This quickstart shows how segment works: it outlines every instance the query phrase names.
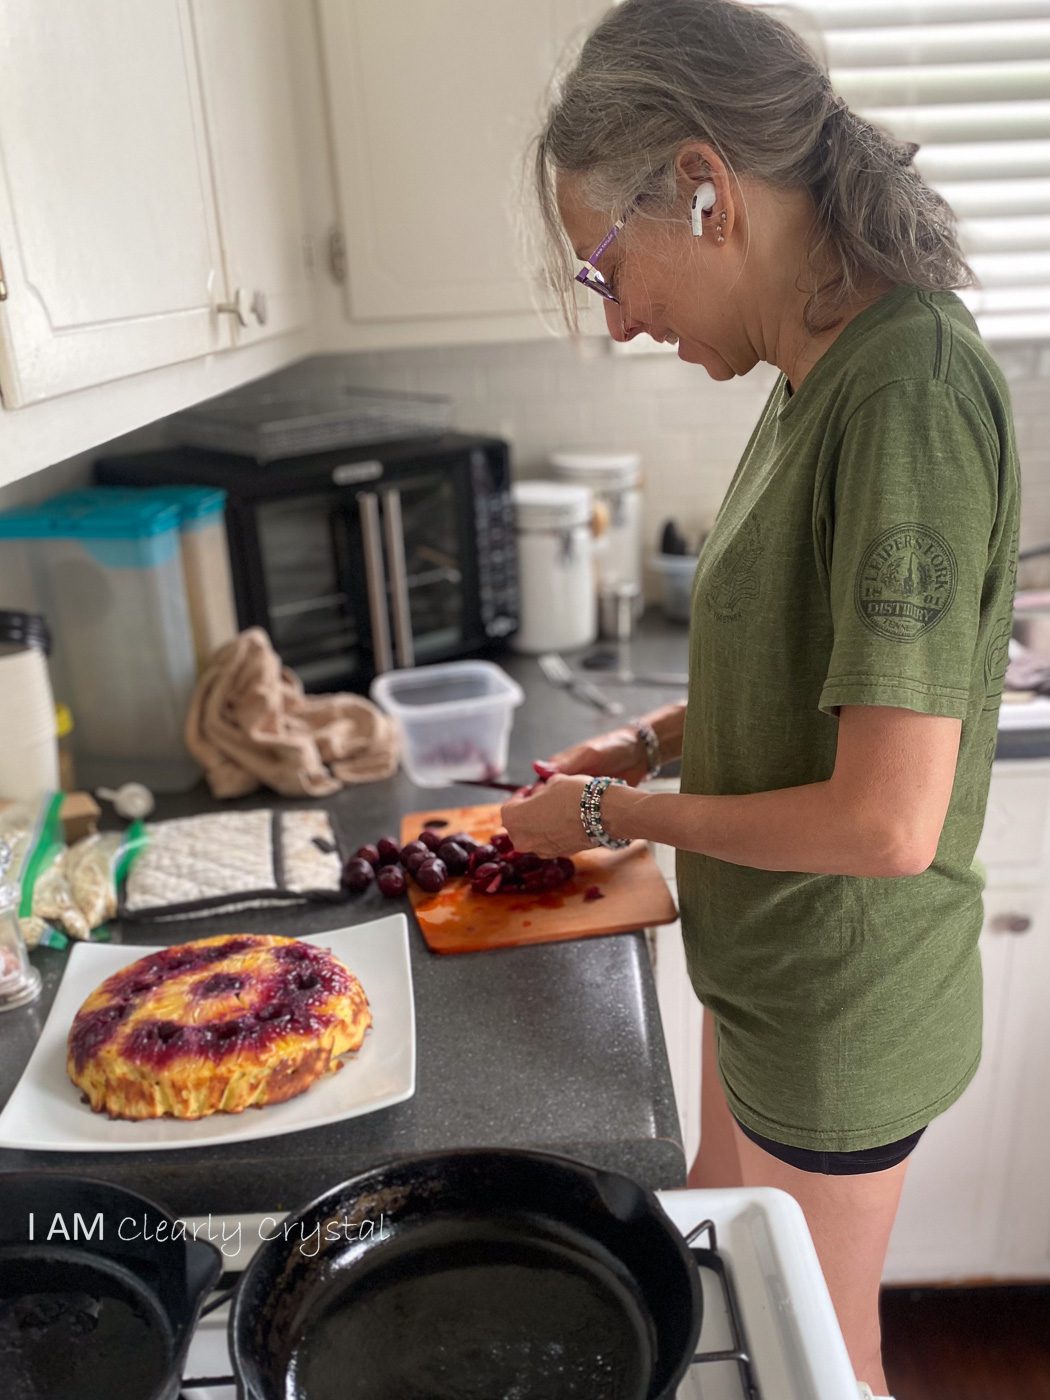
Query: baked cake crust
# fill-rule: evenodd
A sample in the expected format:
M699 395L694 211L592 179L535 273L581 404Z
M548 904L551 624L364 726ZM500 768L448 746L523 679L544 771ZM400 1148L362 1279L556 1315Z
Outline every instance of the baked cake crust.
M327 949L286 937L242 934L218 936L158 950L107 978L85 1001L74 1019L67 1043L67 1071L94 1111L132 1120L165 1117L197 1119L219 1112L233 1113L289 1099L307 1090L318 1078L341 1067L343 1056L359 1048L373 1020L366 995L357 978Z

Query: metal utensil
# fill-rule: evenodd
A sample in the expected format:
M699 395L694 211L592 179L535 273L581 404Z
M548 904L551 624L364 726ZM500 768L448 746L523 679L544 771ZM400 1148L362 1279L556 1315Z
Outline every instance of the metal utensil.
M540 667L547 680L553 685L567 689L573 695L605 713L614 716L623 714L625 708L620 702L610 699L599 688L587 681L575 675L562 656L556 653L543 653L538 658Z
M622 669L603 673L603 682L621 685L636 685L687 689L689 682L688 674L676 672L636 672L626 669Z

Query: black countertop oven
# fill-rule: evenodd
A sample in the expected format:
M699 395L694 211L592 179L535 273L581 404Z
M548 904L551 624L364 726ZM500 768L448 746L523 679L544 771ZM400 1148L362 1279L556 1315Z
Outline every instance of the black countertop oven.
M446 433L436 436L326 451L262 462L246 456L184 447L98 460L95 477L100 483L129 485L200 484L227 491L226 522L239 626L263 626L285 664L297 672L309 690L363 689L377 672L485 652L507 638L518 626L517 572L507 443L492 438Z

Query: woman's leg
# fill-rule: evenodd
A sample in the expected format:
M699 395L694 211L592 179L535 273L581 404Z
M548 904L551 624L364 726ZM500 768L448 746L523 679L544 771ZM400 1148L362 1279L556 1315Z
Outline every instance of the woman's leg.
M729 1110L718 1074L714 1029L714 1017L706 1009L703 1014L703 1022L700 1149L688 1175L688 1187L693 1188L724 1188L741 1186L743 1182L737 1150L735 1123Z
M867 1381L876 1394L887 1394L886 1382L882 1364L879 1313L879 1288L887 1249L909 1159L882 1171L853 1175L829 1175L805 1171L778 1160L750 1140L734 1122L733 1127L744 1184L782 1188L798 1201L806 1217L858 1381Z

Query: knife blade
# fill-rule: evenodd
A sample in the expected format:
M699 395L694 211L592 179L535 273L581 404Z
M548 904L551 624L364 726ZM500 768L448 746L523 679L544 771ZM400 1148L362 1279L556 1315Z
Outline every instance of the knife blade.
M455 785L478 787L512 793L518 792L521 788L532 786L532 783L515 784L511 782L495 780L458 778L450 781Z

